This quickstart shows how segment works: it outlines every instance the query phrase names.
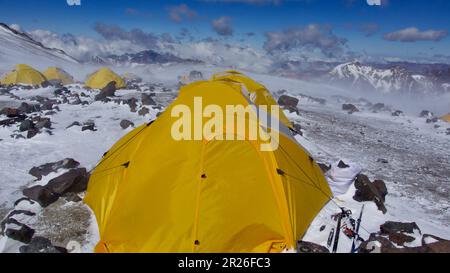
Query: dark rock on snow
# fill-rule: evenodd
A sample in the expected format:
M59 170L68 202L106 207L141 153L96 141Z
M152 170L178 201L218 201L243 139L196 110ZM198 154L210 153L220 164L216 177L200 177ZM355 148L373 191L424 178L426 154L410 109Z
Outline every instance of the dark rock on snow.
M130 127L133 127L134 125L134 123L128 120L125 120L125 119L121 121L120 124L120 125L122 129L126 129Z
M75 160L71 158L67 158L56 162L48 163L35 167L34 166L31 170L30 168L29 174L37 178L37 180L41 180L43 176L45 176L60 169L70 169L78 167L81 164Z
M278 99L278 103L280 106L284 106L297 107L298 103L299 103L299 99L287 95L283 95Z
M4 235L14 240L19 241L23 243L29 243L31 240L35 232L35 230L26 225L19 222L13 218L9 218L6 222L6 226L11 225L16 227L13 228L7 227L5 231L4 230Z
M415 229L416 230L420 232L419 228L415 222L409 223L396 222L390 221L388 221L379 227L382 234L387 234L387 235L395 233L408 233L413 234Z
M149 109L146 107L142 107L138 112L138 113L140 116L144 116L148 114L149 113Z
M65 128L68 129L74 126L81 126L81 124L77 121L74 122L70 125Z
M103 88L98 95L95 96L95 100L98 101L100 101L105 99L108 97L114 97L115 95L116 89L116 83L117 82L113 81L109 83L108 84L108 85Z
M28 139L32 138L38 134L40 132L38 128L31 128L33 129L29 129L27 132L27 137Z
M434 117L434 113L427 110L423 110L420 114L419 116L423 118L430 118Z
M388 192L386 187L384 181L380 180L376 180L373 184L366 175L362 174L358 174L354 183L356 190L355 194L353 197L354 200L359 202L370 201L374 201L378 208L380 210L384 213L388 212L385 206L384 207L385 197Z
M142 105L154 105L157 103L152 99L151 95L147 94L143 93L145 94L142 94L141 101L142 99Z
M28 120L25 120L20 124L19 129L20 132L24 132L34 128L35 126L35 125L32 121L27 119Z
M23 195L39 203L42 207L46 207L58 200L59 196L56 194L52 192L45 187L40 185L37 185L23 190Z
M342 110L346 111L350 114L357 112L359 112L359 110L355 105L351 104L343 104L342 106Z
M84 122L82 129L80 130L84 131L88 130L93 131L97 131L96 127L94 122L86 122L85 124Z
M345 163L341 160L340 160L337 166L337 167L342 169L343 168L349 168L350 166Z

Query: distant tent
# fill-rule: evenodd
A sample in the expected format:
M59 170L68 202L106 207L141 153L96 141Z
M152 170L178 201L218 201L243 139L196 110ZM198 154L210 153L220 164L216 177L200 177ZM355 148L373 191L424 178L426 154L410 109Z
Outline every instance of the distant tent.
M4 85L16 84L35 85L40 85L47 81L46 77L41 73L30 66L23 64L18 64L14 70L9 73L0 80L0 83Z
M97 71L89 76L85 84L88 87L94 89L101 89L107 86L110 82L115 81L117 90L118 89L125 88L126 86L124 79L122 78L110 69L106 67L102 67L104 68L101 68Z
M317 214L333 195L317 163L296 141L284 125L280 123L279 146L275 151L260 151L260 145L267 142L266 138L242 140L223 140L237 133L224 126L224 131L211 135L211 140L175 140L171 134L173 123L179 120L171 115L172 110L180 107L194 111L195 100L201 98L204 105L213 105L225 112L229 105L239 105L253 109L254 103L245 97L245 87L223 78L219 80L201 81L180 88L179 97L154 122L140 126L118 141L104 156L92 173L84 201L92 208L97 220L100 236L94 252L209 252L280 252L295 248L297 240L301 239ZM240 116L239 121L249 124L259 119L256 115L247 118Z
M247 91L246 98L251 100L255 105L259 106L263 105L267 105L270 113L270 106L278 104L264 85L256 82L252 79L235 70L231 70L220 73L214 74L212 77L213 80L220 80L233 82L243 84ZM284 114L283 112L280 112L279 120L285 124L289 129L294 129L294 126Z
M450 122L450 113L441 117L441 120L448 122Z
M44 76L50 81L60 82L64 85L73 84L74 80L72 76L68 73L62 69L57 67L49 67L48 69L43 72Z

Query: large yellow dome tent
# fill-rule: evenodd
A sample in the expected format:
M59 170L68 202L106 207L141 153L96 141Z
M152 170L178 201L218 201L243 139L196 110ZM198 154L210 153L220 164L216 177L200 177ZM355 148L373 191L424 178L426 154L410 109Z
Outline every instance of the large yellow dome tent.
M49 81L55 80L53 81L59 81L64 85L73 84L74 82L74 80L72 76L68 73L62 69L57 67L50 67L42 73Z
M118 89L125 88L126 86L125 81L118 75L110 69L106 67L103 67L94 73L90 75L86 81L85 85L90 88L95 89L101 89L107 86L110 82L115 81L117 90Z
M37 70L25 64L18 64L15 69L3 77L0 81L0 83L4 85L17 84L36 85L40 85L47 80L45 76Z
M447 122L450 122L450 112L449 114L442 116L440 119Z
M158 119L151 123L138 127L116 143L104 156L91 175L84 201L91 207L96 216L101 239L95 247L95 252L160 252L164 253L173 252L181 253L188 252L214 253L229 252L280 252L296 247L296 241L302 238L311 222L324 205L330 200L332 193L320 169L313 159L292 137L288 129L281 122L278 150L262 152L259 145L264 142L263 138L228 141L225 136L234 133L225 127L222 135L216 135L207 140L174 140L171 133L173 124L178 119L171 116L171 112L175 107L182 106L195 111L195 98L201 98L204 105L217 105L224 111L228 105L253 105L243 94L243 86L223 78L198 82L182 87L178 97ZM246 117L248 127L252 117ZM203 122L209 119L203 117Z

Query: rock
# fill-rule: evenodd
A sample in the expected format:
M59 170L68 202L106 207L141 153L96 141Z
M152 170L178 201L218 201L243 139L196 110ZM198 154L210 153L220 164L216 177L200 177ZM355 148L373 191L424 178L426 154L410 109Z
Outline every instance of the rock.
M53 106L56 102L57 101L47 100L43 102L42 105L41 109L44 110L53 110Z
M278 104L281 106L286 106L294 108L296 108L299 102L299 99L286 95L282 95L278 100Z
M44 128L51 129L51 126L52 124L49 118L39 118L39 122L38 120L35 126L38 129L42 129Z
M21 112L20 110L16 108L12 108L6 107L1 110L0 114L5 115L9 118L13 118L21 116Z
M147 107L142 107L138 112L138 113L140 116L144 116L148 114L149 114L150 111L149 110Z
M388 164L389 163L388 160L382 158L378 158L380 159L377 159L377 162L385 164Z
M20 125L19 130L20 132L24 132L29 130L35 128L35 125L31 120L27 119L28 120L24 120Z
M434 117L426 119L426 123L434 123L438 122L439 118L438 120L438 117Z
M16 123L21 122L25 120L26 116L20 116L16 117L3 120L0 120L0 126L10 126Z
M82 129L80 130L84 131L88 130L93 131L97 131L96 126L94 122L86 122L85 124L84 122Z
M82 102L78 94L77 93L74 97L76 98L69 104L74 105L78 105L82 104Z
M70 93L70 90L69 89L65 87L61 87L54 91L54 95L56 96L61 95L65 93L68 94L66 93Z
M350 114L357 112L359 112L359 110L355 105L351 104L343 104L342 106L342 110L346 111Z
M65 128L68 129L74 126L81 126L81 124L77 121L74 122L70 125Z
M116 83L117 82L113 81L109 83L108 84L108 85L103 88L98 95L95 96L95 100L98 101L100 101L105 99L108 97L113 97L115 96L116 88Z
M375 180L372 184L374 185L383 201L384 202L385 202L385 198L388 193L388 191L384 181L382 180Z
M71 192L64 194L64 196L63 196L66 201L71 202L81 202L82 200L82 198L78 196L78 194Z
M337 166L337 167L342 169L343 168L349 168L350 166L346 164L341 160L340 160Z
M310 242L302 241L298 241L297 244L297 249L298 253L329 253L329 251L326 247Z
M89 176L85 168L79 168L77 169L72 169L65 173L55 178L51 179L45 187L47 189L53 193L59 196L69 192L78 193L85 191L87 187Z
M131 98L122 102L126 103L125 104L129 105L131 113L132 112L136 112L137 110L136 111L137 105L137 99L135 98Z
M40 132L38 128L31 128L33 129L29 129L27 132L27 137L28 139L32 138L38 134Z
M6 216L4 220L1 221L0 226L0 234L4 234L8 220L10 219L14 219L13 216L18 215L35 216L36 214L30 211L20 210L13 210Z
M419 115L420 117L425 118L430 118L434 117L434 113L427 110L423 110Z
M120 127L121 125L122 129L126 129L130 127L133 127L134 125L134 123L128 120L122 120L120 123Z
M57 113L54 111L47 111L44 115L48 116L52 116L53 115Z
M20 253L67 253L67 251L65 248L59 247L54 246L49 239L43 237L37 236L33 238L32 238L28 245L22 246L19 249Z
M302 128L300 124L295 122L293 122L293 127L295 128L291 129L294 133L294 135L298 135L303 136Z
M415 222L407 223L388 221L383 224L380 227L381 234L385 234L387 235L395 233L406 233L413 234L415 229L416 230L421 231Z
M323 163L318 163L318 164L320 168L324 174L328 172L331 168L331 165L327 165Z
M35 232L35 230L26 225L19 222L13 218L9 218L6 222L6 230L4 231L4 235L14 240L19 241L26 244L30 242ZM14 228L8 226L14 226Z
M375 233L372 233L366 241L362 242L359 248L359 253L378 253L382 252L382 248L383 249L395 248L394 244L388 239L381 236Z
M20 112L25 113L31 113L40 111L40 105L36 104L31 105L24 102L23 102L18 109Z
M389 237L389 240L397 245L402 246L406 243L409 243L414 241L415 239L414 237L401 233L390 233L388 239Z
M51 191L45 187L40 185L38 185L30 188L24 189L23 192L24 196L25 196L39 203L44 208L48 206L54 202L58 200L59 196Z
M397 110L393 112L392 113L391 115L396 117L401 116L403 116L403 111Z
M27 138L20 134L13 134L12 133L11 138L16 139L25 139Z
M383 181L381 180L375 184L371 182L367 176L363 174L358 174L356 178L354 183L356 190L355 194L353 197L354 200L360 202L370 201L374 201L378 208L380 210L384 213L388 212L384 205L385 197L387 194L387 189Z
M384 103L378 103L374 104L371 108L372 112L376 113L382 111L386 110L386 107Z
M142 96L141 101L142 99L142 105L154 105L157 103L152 99L151 95L143 93Z
M29 170L29 174L37 178L37 180L41 180L43 176L45 176L60 169L70 169L78 167L81 164L75 160L71 158L67 158L56 162L48 163L35 167Z

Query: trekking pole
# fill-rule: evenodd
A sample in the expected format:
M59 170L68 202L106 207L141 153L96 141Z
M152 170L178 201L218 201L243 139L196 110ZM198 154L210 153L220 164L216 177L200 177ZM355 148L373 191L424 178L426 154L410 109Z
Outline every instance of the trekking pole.
M338 245L340 232L341 226L341 220L345 212L343 208L341 208L342 212L338 215L337 226L335 233L335 237L333 246L332 253L336 253Z
M356 242L359 238L360 240L359 233L360 224L361 222L363 213L365 205L363 203L359 217L357 221L357 223L355 231L355 235L353 239L351 250L351 253L355 253L357 249L356 246Z

